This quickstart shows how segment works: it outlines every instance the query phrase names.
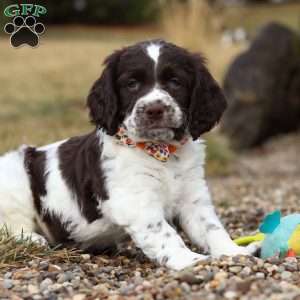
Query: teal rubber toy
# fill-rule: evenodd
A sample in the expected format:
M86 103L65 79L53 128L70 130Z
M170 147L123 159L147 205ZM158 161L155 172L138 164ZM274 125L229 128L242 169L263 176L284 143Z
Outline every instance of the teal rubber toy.
M281 211L277 210L272 213L267 215L259 227L259 233L252 236L242 237L234 241L239 245L243 245L248 244L252 242L258 241L262 241L261 248L261 258L266 259L273 256L279 255L280 257L293 256L300 256L300 214L291 214L281 218Z

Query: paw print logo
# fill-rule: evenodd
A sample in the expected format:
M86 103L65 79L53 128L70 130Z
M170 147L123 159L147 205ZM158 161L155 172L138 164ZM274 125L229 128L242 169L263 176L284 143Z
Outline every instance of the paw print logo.
M7 23L4 28L4 30L6 33L11 35L10 40L12 46L16 48L23 45L28 45L32 47L36 47L39 42L39 35L43 34L45 30L45 26L39 22L37 24L35 17L31 16L28 16L25 18L21 16L16 16L11 23Z

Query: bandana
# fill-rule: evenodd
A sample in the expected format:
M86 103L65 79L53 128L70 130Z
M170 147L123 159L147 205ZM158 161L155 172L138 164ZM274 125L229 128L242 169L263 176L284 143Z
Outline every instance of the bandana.
M144 142L135 142L130 138L128 136L127 131L125 127L120 127L116 135L115 134L117 144L124 145L128 147L135 148L139 148L149 155L158 160L162 162L167 162L170 156L170 155L175 153L178 147L174 145L170 144L163 143L150 141ZM183 145L187 142L186 138L179 142L182 146Z

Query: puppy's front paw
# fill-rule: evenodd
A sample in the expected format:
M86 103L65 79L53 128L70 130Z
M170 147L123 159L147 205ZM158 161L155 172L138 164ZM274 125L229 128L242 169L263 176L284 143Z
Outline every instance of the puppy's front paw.
M15 238L17 241L32 242L37 244L41 246L48 246L48 241L42 236L36 233L32 232L33 233L23 233L15 236Z
M242 255L254 255L260 248L261 243L259 242L257 243L253 243L245 247L234 245L233 246L222 249L219 249L219 251L214 251L213 250L212 255L214 258L218 258L223 255L231 256Z
M262 243L262 241L257 241L259 242L255 242L250 244L243 248L246 248L249 254L247 255L254 255L256 256L260 251Z
M190 253L173 257L169 259L165 259L165 261L162 261L162 265L163 264L169 268L178 271L183 269L187 267L193 266L193 265L197 264L197 262L204 260L208 258L208 256L203 255L196 253L192 252Z

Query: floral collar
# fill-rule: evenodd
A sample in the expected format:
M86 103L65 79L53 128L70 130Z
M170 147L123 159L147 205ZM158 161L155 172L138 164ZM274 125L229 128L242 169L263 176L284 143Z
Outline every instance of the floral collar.
M162 162L167 162L171 154L174 154L177 150L178 146L177 146L170 144L159 142L148 141L144 142L134 142L130 137L129 139L128 134L126 128L122 126L123 127L120 127L116 135L115 134L116 141L118 144L133 148L139 148L149 155L158 160ZM180 141L180 145L184 145L187 141L187 138L184 138L184 139Z

